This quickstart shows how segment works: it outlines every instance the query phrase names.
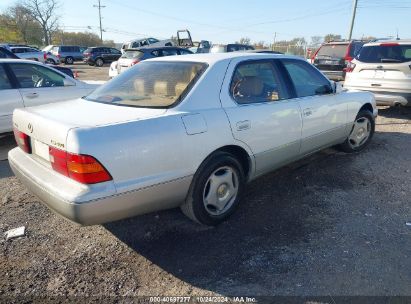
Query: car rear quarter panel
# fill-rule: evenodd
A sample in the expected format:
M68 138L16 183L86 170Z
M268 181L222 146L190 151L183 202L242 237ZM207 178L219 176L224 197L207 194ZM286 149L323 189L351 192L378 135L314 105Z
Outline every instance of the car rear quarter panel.
M224 111L220 109L212 109L196 113L172 111L165 115L154 118L94 128L83 128L70 130L67 140L67 148L69 152L91 155L100 161L112 176L117 193L127 192L187 177L192 177L200 165L208 155L221 147L235 143ZM187 128L184 124L183 117L187 118L189 116L205 121L205 129L193 134L188 134ZM185 123L190 120L185 119Z

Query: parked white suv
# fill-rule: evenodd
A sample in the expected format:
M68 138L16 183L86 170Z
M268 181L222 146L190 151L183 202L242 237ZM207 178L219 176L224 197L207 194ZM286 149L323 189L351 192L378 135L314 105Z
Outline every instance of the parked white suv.
M347 66L344 87L350 90L369 91L374 93L378 105L399 106L397 105L407 106L411 106L411 40L394 40L392 41L378 41L365 44L354 60Z

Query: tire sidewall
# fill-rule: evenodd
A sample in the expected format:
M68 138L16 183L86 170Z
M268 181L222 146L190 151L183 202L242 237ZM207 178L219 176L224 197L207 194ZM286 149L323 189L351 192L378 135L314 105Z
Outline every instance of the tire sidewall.
M98 67L102 67L104 65L104 61L100 58L97 58L95 62L96 62L96 66ZM100 63L102 64L99 64Z
M235 157L230 154L222 152L223 153L218 153L212 156L200 166L200 167L194 178L191 191L189 193L188 199L192 205L194 214L198 222L207 225L216 225L223 221L233 213L238 206L245 186L245 176L241 165ZM231 167L236 173L238 177L238 192L235 201L227 211L218 216L209 214L204 206L203 197L204 188L211 174L219 168L225 166Z

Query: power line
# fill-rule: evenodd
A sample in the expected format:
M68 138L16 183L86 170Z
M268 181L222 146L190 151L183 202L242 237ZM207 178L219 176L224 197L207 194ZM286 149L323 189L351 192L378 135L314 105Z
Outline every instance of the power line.
M105 8L107 6L102 6L100 2L100 0L98 0L98 5L94 5L92 6L98 8L99 12L99 16L100 32L100 36L101 42L103 42L102 31L103 33L102 25L101 8Z

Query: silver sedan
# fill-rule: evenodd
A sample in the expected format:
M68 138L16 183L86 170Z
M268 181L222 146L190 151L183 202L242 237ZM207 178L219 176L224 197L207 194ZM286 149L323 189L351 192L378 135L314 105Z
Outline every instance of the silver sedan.
M61 103L15 110L13 120L18 147L9 152L9 160L13 170L23 183L49 207L70 220L86 225L102 223L168 208L180 207L187 216L201 224L216 225L231 215L239 204L246 183L266 173L324 148L336 146L348 153L360 151L368 145L373 135L377 111L373 95L365 92L346 92L307 62L296 57L268 54L230 53L226 54L201 54L152 59L139 63L84 98Z

